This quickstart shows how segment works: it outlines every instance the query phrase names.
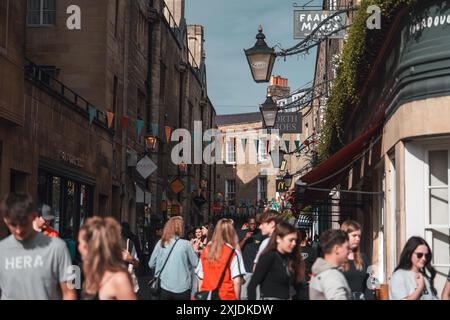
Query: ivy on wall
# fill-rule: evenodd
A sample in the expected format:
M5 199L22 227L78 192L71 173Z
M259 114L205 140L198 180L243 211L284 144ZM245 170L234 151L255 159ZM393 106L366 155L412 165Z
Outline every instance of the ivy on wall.
M343 146L342 138L345 112L351 107L360 104L360 90L371 67L371 63L369 55L371 49L372 38L375 33L368 29L366 22L370 15L366 9L371 5L376 5L381 8L382 24L383 18L390 17L396 14L401 7L411 5L421 0L363 0L354 17L353 22L348 32L348 37L344 45L341 59L337 68L337 74L334 80L329 99L328 98L325 119L321 132L318 150L318 156L320 161L325 160Z

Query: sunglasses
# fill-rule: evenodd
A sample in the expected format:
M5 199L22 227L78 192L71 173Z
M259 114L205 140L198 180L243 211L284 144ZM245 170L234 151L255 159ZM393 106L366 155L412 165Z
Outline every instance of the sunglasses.
M416 253L418 252L415 253L418 259L423 259L421 258L425 256L426 260L430 260L431 255L429 253L425 254L420 252Z

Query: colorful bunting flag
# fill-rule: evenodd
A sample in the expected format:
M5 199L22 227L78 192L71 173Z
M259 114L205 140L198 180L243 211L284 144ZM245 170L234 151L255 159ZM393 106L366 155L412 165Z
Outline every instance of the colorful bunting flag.
M268 140L266 140L266 153L268 154L269 153L270 145L270 141Z
M159 133L158 128L159 130L158 123L151 123L151 130L152 134L154 137L158 137Z
M122 116L121 121L121 125L122 129L126 129L128 126L128 122L129 118L126 116Z
M289 140L285 140L285 144L287 153L291 152L290 151L290 141Z
M245 154L246 149L247 139L241 139L241 142L243 147L243 151Z
M301 146L301 141L297 140L293 141L295 142L296 150L299 150Z
M140 136L144 125L144 121L139 119L137 119L136 122L136 128L138 138Z
M165 126L165 132L166 138L166 142L169 143L170 141L172 130L172 128L168 126Z
M114 113L111 112L107 112L107 118L108 128L112 128L114 117Z
M259 149L259 139L255 139L254 141L256 148L256 152L258 155Z
M95 118L97 113L97 109L95 107L91 106L89 106L89 124L92 125L92 123Z

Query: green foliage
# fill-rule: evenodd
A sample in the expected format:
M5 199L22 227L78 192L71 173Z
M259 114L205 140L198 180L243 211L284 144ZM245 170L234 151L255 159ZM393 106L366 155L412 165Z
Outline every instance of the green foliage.
M324 160L334 153L343 145L342 138L345 111L350 107L358 105L360 101L360 93L361 87L371 67L371 62L368 58L370 38L374 33L366 27L366 22L370 15L366 12L369 5L377 5L381 8L382 22L384 17L389 17L396 13L400 7L410 5L420 0L368 0L362 2L354 17L353 23L348 32L348 38L343 48L342 57L337 69L337 75L333 82L333 86L328 100L325 121L321 130L321 135L318 148L318 154L320 162Z

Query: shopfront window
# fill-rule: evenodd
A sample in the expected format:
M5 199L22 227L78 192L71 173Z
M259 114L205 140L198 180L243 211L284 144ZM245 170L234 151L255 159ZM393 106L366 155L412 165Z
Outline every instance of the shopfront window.
M38 181L38 204L49 204L55 217L53 226L60 234L61 238L74 238L80 228L88 217L92 215L93 201L93 186L87 185L72 179L55 175L45 171L40 171Z
M449 185L448 183L450 174L449 151L447 148L442 150L430 150L428 153L428 185L427 189L428 199L425 233L427 242L430 244L433 254L433 266L437 269L436 288L442 288L444 284L450 265L450 220L449 197Z

